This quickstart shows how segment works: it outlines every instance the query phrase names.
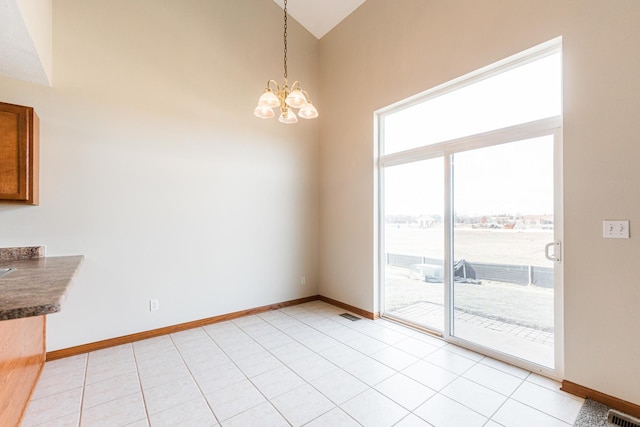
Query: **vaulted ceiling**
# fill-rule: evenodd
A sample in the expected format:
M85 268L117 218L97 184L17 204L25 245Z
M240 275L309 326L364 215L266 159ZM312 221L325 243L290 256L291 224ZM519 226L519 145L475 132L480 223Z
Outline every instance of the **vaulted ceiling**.
M8 77L40 84L50 85L51 47L51 0L43 0L37 9L30 9L31 2L26 2L22 0L0 0L0 26L3 30L0 34L0 70L0 77ZM289 14L317 38L321 38L367 0L288 0L287 9ZM280 7L284 7L284 0L274 0ZM43 3L48 7L42 8Z
M321 38L367 0L288 0L287 9L289 14L317 38ZM285 0L273 0L282 8Z

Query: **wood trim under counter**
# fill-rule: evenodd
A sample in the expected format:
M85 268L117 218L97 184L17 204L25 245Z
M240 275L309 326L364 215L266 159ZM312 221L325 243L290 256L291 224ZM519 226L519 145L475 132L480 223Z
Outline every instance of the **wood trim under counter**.
M45 344L46 316L39 316L0 321L0 426L19 426L23 418L45 362Z

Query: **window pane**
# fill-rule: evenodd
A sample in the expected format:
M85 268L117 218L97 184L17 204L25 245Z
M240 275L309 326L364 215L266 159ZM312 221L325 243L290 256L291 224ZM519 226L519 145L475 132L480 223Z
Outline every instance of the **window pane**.
M443 226L444 210L444 167L443 158L437 158L391 167L385 169L385 253L386 257L384 282L385 290L385 313L436 330L444 331L444 230Z
M554 240L554 225L553 136L544 136L455 154L453 171L454 219L453 241L454 255L454 310L452 335L537 364L554 368L554 263L545 257L545 246Z
M419 104L385 116L384 154L393 153L528 122L561 114L561 53L556 53L431 99Z

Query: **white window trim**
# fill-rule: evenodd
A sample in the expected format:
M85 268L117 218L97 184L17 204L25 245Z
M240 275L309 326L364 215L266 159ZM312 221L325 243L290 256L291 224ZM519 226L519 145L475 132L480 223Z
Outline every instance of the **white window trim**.
M451 190L451 179L450 154L526 139L554 135L554 186L556 190L554 195L555 211L555 239L563 243L562 146L562 115L554 116L534 121L441 142L394 153L384 155L384 120L386 116L509 70L561 51L562 37L547 42L401 101L374 112L374 151L375 155L374 180L374 258L375 262L374 275L375 285L378 291L377 305L380 313L384 317L384 268L385 264L384 231L384 168L443 156L445 171L445 188ZM443 338L448 341L552 378L562 379L564 375L564 303L563 262L555 266L555 282L557 286L554 293L554 318L555 326L554 337L555 367L551 369L471 343L451 335L451 319L446 317ZM452 233L451 220L451 191L445 191L445 229ZM450 305L451 290L450 285L449 269L447 267L445 281L445 304ZM445 240L445 262L451 262L451 236Z

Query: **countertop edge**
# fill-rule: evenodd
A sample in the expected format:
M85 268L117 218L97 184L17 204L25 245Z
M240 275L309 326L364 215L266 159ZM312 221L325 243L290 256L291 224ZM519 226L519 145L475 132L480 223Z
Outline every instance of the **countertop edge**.
M51 304L49 305L45 305L35 306L24 308L19 308L11 310L3 310L0 316L0 321L17 319L52 314L61 311L61 304Z
M24 295L25 303L15 303L16 307L4 308L0 308L0 321L9 320L46 315L56 313L61 311L63 302L65 301L67 294L80 267L85 258L84 255L74 255L70 256L59 256L35 258L31 260L18 260L9 261L5 260L0 261L0 264L25 264L31 261L35 264L39 261L68 261L73 264L68 266L62 277L57 278L58 284L51 291L50 302L32 304L28 303L29 295ZM36 276L41 271L46 270L47 266L35 266L31 268ZM12 292L20 292L19 283L13 285ZM24 281L29 280L28 275L20 280ZM37 277L33 280L42 280ZM25 270L25 266L21 269Z

